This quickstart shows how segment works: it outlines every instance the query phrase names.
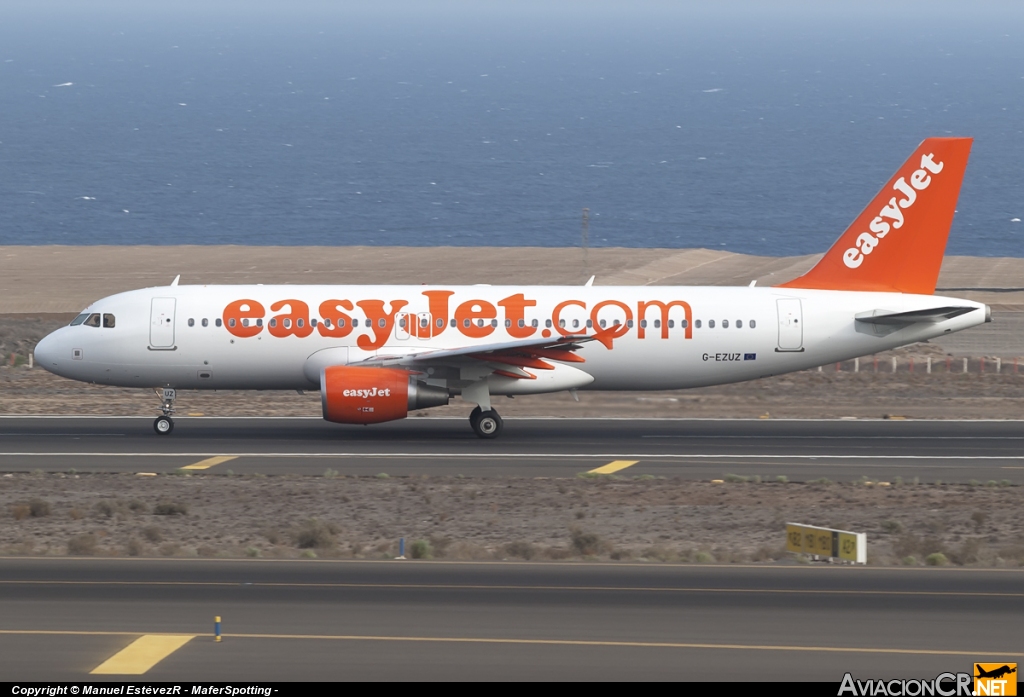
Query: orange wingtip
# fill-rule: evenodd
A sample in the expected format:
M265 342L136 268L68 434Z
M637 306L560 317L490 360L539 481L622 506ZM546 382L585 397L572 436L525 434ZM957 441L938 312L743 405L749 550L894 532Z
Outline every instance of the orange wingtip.
M790 288L896 292L933 295L935 289L973 138L929 138L922 143L817 264L804 275L779 286Z

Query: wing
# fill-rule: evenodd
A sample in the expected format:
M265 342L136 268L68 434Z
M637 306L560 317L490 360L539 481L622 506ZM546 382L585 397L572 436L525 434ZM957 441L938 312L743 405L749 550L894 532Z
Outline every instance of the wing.
M390 367L402 367L420 371L431 365L461 366L474 363L490 365L497 374L520 379L535 379L534 375L525 369L550 370L554 367L548 360L576 363L582 363L586 360L575 352L588 342L597 341L611 349L613 339L624 334L627 329L624 325L614 325L590 335L568 335L555 338L531 339L470 346L448 349L415 351L403 354L379 355L351 365Z

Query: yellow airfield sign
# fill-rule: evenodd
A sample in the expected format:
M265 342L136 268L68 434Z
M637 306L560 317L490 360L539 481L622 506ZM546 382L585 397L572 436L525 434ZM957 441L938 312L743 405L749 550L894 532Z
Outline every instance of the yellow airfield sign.
M866 564L866 534L793 523L786 523L786 547L789 552L839 559L847 562L862 564Z

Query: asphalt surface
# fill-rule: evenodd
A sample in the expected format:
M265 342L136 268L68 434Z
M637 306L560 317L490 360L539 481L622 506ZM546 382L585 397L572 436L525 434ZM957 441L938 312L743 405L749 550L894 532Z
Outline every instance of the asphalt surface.
M713 680L840 680L847 670L859 678L933 677L943 671L970 671L974 661L1019 661L1024 655L1018 624L1024 610L1024 571L781 566L772 567L562 564L289 561L0 559L0 676L15 681L126 679L122 676L89 676L91 671L142 635L165 633L192 635L192 640L147 670L144 680L419 680L430 679ZM213 642L213 617L222 617L223 642Z
M320 475L329 468L346 475L431 475L567 477L602 466L613 460L636 461L619 476L651 475L706 480L732 473L743 475L784 476L795 482L825 477L836 481L868 478L955 482L1002 480L1024 484L1024 421L769 420L507 419L502 436L494 440L479 440L462 419L417 418L369 427L336 425L313 418L177 418L173 435L157 437L148 418L49 417L1 417L0 422L0 471L169 472L220 456L205 472Z

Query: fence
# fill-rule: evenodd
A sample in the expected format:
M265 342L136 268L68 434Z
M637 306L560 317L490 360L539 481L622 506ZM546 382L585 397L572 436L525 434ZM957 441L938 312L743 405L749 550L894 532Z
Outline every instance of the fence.
M1024 357L955 357L949 356L937 358L923 357L870 356L818 367L817 372L832 371L836 372L907 373L938 374L968 374L1019 375L1024 369Z

